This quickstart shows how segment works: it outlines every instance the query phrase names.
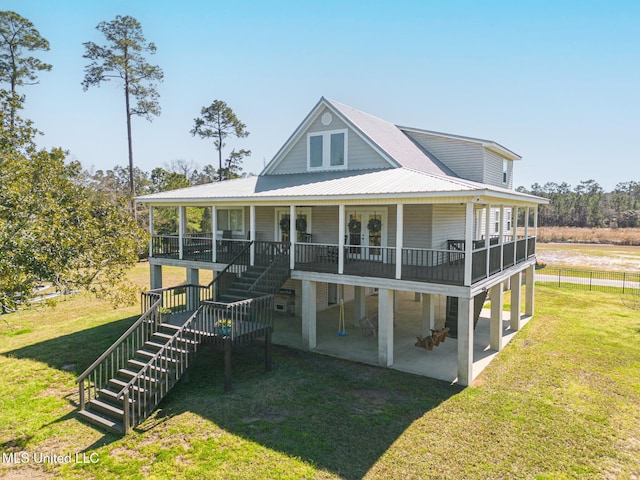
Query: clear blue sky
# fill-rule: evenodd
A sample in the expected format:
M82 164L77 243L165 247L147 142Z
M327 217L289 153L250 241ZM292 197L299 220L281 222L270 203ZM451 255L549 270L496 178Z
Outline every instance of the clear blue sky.
M253 150L244 170L259 173L322 95L397 124L491 139L520 154L524 159L515 166L515 185L565 181L574 186L581 180L594 179L609 191L619 182L640 179L640 1L532 1L528 2L456 1L338 1L306 2L114 0L93 1L61 0L0 0L1 10L13 10L31 20L51 45L51 51L39 57L54 65L51 72L40 74L40 84L21 89L27 97L26 115L46 134L39 142L42 146L62 146L87 168L106 169L127 163L124 100L119 86L112 82L83 93L83 41L105 42L94 26L119 14L133 16L140 21L147 39L156 43L158 52L150 59L164 69L165 81L159 86L162 114L151 123L134 118L134 157L136 165L147 171L178 158L202 165L216 161L213 145L188 134L201 107L217 99L225 100L252 133L245 140L228 142L229 146Z

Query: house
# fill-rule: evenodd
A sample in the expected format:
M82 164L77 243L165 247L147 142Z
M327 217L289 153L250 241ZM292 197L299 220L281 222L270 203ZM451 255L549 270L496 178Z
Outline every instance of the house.
M522 157L493 141L415 128L398 126L335 101L321 98L259 175L143 196L137 200L150 206L150 232L149 259L152 291L162 292L162 266L185 267L188 285L199 285L199 270L213 270L215 288L203 288L185 297L186 311L193 311L205 296L230 305L260 296L256 292L275 294L278 316L290 312L298 344L313 351L318 346L319 319L325 311L337 312L348 302L349 326L360 325L363 333L354 336L374 350L370 363L392 368L401 348L416 351L415 337L429 338L433 335L456 334L446 345L455 350L454 363L458 384L469 385L474 377L474 328L487 295L491 301L489 349L500 352L504 344L503 294L511 290L509 329L516 332L534 312L534 279L537 207L547 200L513 190L513 167ZM420 306L414 337L400 346L397 332L407 331L397 304L407 296ZM158 221L169 214L177 219L172 231ZM161 305L150 300L145 306ZM334 342L351 340L335 337ZM428 354L438 355L438 347ZM192 217L201 219L195 226Z

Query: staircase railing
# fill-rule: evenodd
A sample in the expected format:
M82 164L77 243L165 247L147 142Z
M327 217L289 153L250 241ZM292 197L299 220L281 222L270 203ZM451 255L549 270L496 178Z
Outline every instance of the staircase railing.
M241 336L250 334L267 326L273 327L273 295L266 295L259 297L251 298L231 303L226 303L211 301L204 301L201 328L205 331L218 336L230 337L232 341Z
M185 371L189 367L195 353L202 342L203 332L201 326L202 312L203 306L200 306L196 312L177 330L167 342L127 384L117 393L117 398L122 400L124 416L123 420L124 434L128 433L129 429L139 424L152 412L168 391L180 378Z
M289 258L288 251L284 251L276 256L265 270L248 289L249 292L257 292L269 294L275 294L282 286L285 281L290 277Z
M215 292L215 298L219 298L222 293L221 288L221 281L217 281L223 278L226 273L241 274L243 270L246 270L246 265L249 265L250 253L250 247L255 242L251 241L247 243L235 256L223 270L217 273L215 279L208 285L212 287L210 299L214 297Z
M79 398L81 411L85 408L87 394L90 399L96 398L99 390L105 387L109 379L114 377L118 370L125 367L136 351L158 330L161 323L161 315L159 310L162 304L162 297L158 294L153 294L149 298L155 298L149 309L110 347L80 375L77 381L79 385Z

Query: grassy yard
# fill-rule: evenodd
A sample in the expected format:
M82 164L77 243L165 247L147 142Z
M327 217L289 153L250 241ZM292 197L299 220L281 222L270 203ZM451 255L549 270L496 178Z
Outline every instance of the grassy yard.
M640 246L558 243L536 243L536 254L538 261L551 267L566 268L579 268L595 270L599 270L636 272L640 271Z
M282 348L274 348L273 372L264 374L261 345L250 345L236 351L233 394L223 394L222 355L214 350L203 350L186 383L179 383L150 418L125 439L107 434L76 420L78 394L74 379L137 318L138 307L113 310L109 305L79 296L56 305L0 317L0 449L4 455L0 475L9 478L428 478L438 479L535 478L639 478L640 470L640 313L623 305L620 296L537 287L536 315L471 387L464 389L438 381ZM11 452L72 455L70 464L10 464L6 460ZM144 284L145 264L132 275ZM182 274L166 272L179 283Z

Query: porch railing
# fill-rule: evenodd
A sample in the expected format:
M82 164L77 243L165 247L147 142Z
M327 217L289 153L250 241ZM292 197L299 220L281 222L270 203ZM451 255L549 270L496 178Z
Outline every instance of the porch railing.
M299 243L295 245L295 270L329 273L338 273L338 255L339 249L338 245L309 243Z
M273 295L260 296L227 304L213 301L206 301L203 305L202 318L198 328L204 331L224 337L230 337L232 341L239 337L250 334L267 326L273 328Z
M385 278L395 278L396 271L395 267L396 259L396 247L362 246L349 245L345 247L344 264L344 273L351 275L363 275L380 277Z
M456 285L462 285L464 281L464 252L457 250L440 250L409 248L404 248L402 254L402 280L408 280L438 283L444 283Z

